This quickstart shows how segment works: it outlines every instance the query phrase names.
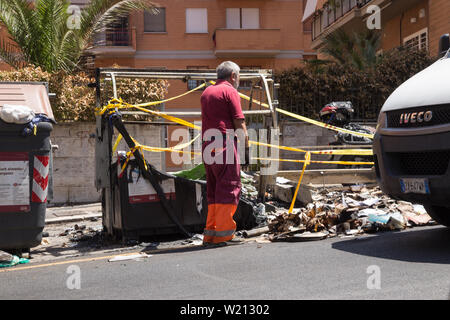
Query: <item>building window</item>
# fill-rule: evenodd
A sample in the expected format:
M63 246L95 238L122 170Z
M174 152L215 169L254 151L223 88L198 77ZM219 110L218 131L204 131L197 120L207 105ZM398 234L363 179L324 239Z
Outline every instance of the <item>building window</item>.
M227 29L260 29L259 20L259 8L226 8L226 21Z
M187 9L186 10L186 33L208 33L207 8L189 8Z
M191 90L201 85L204 81L200 80L188 80L188 90ZM192 70L207 70L208 68L208 66L187 66L187 68L185 69ZM204 88L200 90L203 90L207 87L204 87Z
M417 50L427 50L428 48L428 32L427 28L426 28L422 30L405 38L404 39L404 44L408 49Z
M119 19L115 22L108 25L106 29L104 38L105 42L101 41L97 45L116 46L130 46L130 38L128 17L124 17ZM100 38L102 34L97 35L97 39L104 40Z
M165 8L158 8L158 13L156 14L146 11L144 13L144 32L166 32L166 15Z

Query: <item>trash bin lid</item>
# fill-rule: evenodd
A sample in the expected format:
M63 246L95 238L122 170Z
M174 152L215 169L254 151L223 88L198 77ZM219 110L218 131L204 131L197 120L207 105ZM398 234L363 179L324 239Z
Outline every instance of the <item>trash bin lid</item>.
M27 106L33 110L37 114L41 113L47 115L50 119L54 120L54 118L46 87L43 83L28 83L16 82L0 83L0 109L6 104L9 105L18 105Z

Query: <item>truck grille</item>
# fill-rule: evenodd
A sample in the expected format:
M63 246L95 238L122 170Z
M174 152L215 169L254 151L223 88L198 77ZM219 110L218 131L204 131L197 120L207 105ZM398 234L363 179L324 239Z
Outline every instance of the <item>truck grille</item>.
M387 112L387 124L388 128L409 128L431 126L450 123L450 104L443 105L438 105L427 107L418 107L398 110ZM433 114L431 121L427 122L417 122L413 123L410 121L407 123L400 123L400 119L402 114L408 114L422 112L426 112L431 110Z
M398 175L422 175L426 176L433 175L443 175L446 173L450 159L450 150L444 150L446 151L421 152L389 153L393 160L397 163L395 173Z

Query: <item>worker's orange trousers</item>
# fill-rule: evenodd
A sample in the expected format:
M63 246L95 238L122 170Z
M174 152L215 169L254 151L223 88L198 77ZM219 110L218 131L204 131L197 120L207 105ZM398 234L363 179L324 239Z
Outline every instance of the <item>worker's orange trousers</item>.
M236 223L233 218L238 206L241 188L239 156L236 149L236 145L234 143L234 159L233 163L226 163L225 155L226 149L221 150L224 158L222 163L205 164L207 180L207 189L208 211L206 226L204 232L203 243L218 243L228 241L233 239L236 228Z
M228 241L232 239L234 235L236 228L236 224L234 220L233 221L233 216L237 208L237 205L231 204L208 204L208 213L206 225L204 232L203 242L218 243Z

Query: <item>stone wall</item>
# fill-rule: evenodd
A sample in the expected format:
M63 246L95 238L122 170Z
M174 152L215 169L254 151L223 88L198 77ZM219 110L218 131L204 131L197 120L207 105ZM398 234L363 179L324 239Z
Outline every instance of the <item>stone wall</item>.
M59 149L54 151L53 179L54 189L54 199L50 202L55 204L70 203L86 203L100 201L100 194L94 186L95 170L95 123L73 123L55 125L51 137L53 145L58 145ZM296 147L317 146L328 146L334 139L335 132L302 122L291 122L287 121L280 123L282 135L280 141L280 145ZM164 127L141 124L127 125L127 128L132 136L143 144L158 147L162 145L161 131ZM161 153L155 153L145 152L145 159L159 169L165 170L165 155ZM280 150L279 158L303 160L304 156L300 153ZM298 170L302 169L302 163L281 162L279 170ZM308 169L333 168L333 166L312 164ZM319 156L314 155L314 160L331 160L329 155ZM122 140L117 150L128 151L128 148Z
M100 192L97 191L94 185L95 171L95 123L70 123L55 125L51 137L52 145L58 145L59 149L54 151L53 156L53 184L54 196L51 202L55 204L70 203L87 203L100 201ZM146 145L159 147L161 144L160 126L155 126L136 124L126 126L130 134L141 143ZM163 154L159 153L151 153L145 152L145 159L159 169L161 168ZM118 150L128 151L128 149L123 141L119 145Z
M302 122L291 122L287 121L280 124L280 130L282 134L280 140L280 144L284 146L298 147L311 146L328 146L330 142L335 141L334 137L336 133L333 131L329 130L313 125ZM287 159L292 159L303 160L304 156L302 153L280 150L280 158ZM280 170L293 170L302 169L303 163L286 162L280 162ZM313 156L313 160L329 160L330 156ZM317 165L312 165L307 168L312 169L322 167Z

